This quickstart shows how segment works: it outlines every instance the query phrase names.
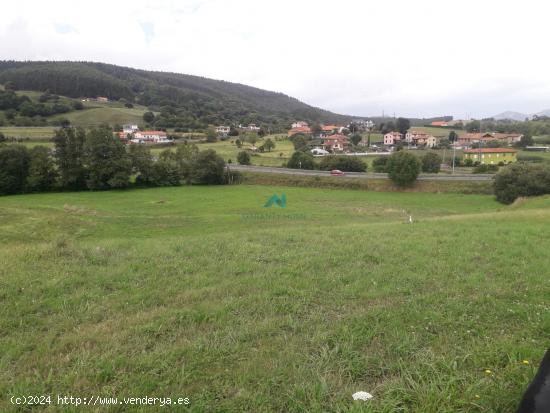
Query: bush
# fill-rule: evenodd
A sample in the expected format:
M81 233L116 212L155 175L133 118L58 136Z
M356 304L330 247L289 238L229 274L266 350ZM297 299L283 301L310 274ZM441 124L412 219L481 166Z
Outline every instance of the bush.
M313 156L307 152L295 151L289 160L286 165L288 168L299 169L310 169L308 170L316 169L316 165Z
M199 152L198 154L193 160L193 164L191 172L191 182L198 184L224 184L225 166L225 161L211 149L210 149Z
M422 171L428 173L439 173L442 159L439 155L433 152L427 152L422 158Z
M515 201L518 197L531 196L550 194L550 164L536 164L516 163L503 168L496 174L494 182L494 192L498 201L505 204L509 204Z
M383 173L387 172L387 165L388 157L386 156L381 156L373 160L372 164L374 172Z
M398 186L408 186L415 182L420 172L421 166L420 162L416 156L408 152L402 151L398 151L389 156L387 163L387 171L391 180Z
M336 169L347 172L366 172L368 166L362 160L356 157L348 156L327 156L322 159L318 167L322 170L331 170Z
M50 191L55 185L57 177L57 173L54 161L50 153L50 149L44 146L35 146L30 151L29 173L27 180L27 188L31 191Z
M237 158L238 163L242 165L250 165L250 162L251 158L248 152L244 151L242 151L238 153Z
M475 174L490 173L495 173L499 170L497 165L493 165L479 164L481 165L477 165L473 170L474 175Z

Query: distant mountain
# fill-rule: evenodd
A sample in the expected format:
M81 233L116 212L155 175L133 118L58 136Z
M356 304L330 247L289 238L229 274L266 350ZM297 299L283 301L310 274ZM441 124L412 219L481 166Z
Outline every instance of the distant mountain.
M535 114L538 116L546 116L550 117L550 109L546 109L541 111Z
M101 63L85 62L52 62L38 61L32 62L0 61L0 85L10 81L16 89L42 91L74 98L104 96L112 100L122 100L143 105L163 114L155 122L155 126L166 127L203 127L209 124L241 123L245 124L254 123L277 128L286 128L293 120L305 120L311 122L334 123L343 123L352 120L350 116L341 115L308 105L287 95L235 83L176 73L149 71Z
M531 118L531 115L513 111L506 111L493 116L491 117L495 119L496 120L506 120L523 121L527 118Z

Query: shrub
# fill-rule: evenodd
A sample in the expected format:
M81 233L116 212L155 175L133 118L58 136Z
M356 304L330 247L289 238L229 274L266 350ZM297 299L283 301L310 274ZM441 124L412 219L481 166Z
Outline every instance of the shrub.
M496 174L494 182L494 190L497 200L502 203L509 204L515 201L518 197L529 196L534 196L546 194L550 194L550 165L546 164L536 164L516 163L503 168Z
M192 183L201 184L224 184L225 165L225 161L211 149L210 149L199 152L193 160L193 166L191 172L191 179Z
M327 156L322 159L319 166L320 170L331 170L336 169L348 172L366 172L368 166L362 160L356 157L348 156Z
M376 172L383 173L387 172L387 165L388 157L386 156L381 156L373 160L372 165L375 173Z
M295 151L289 160L286 165L288 168L299 169L315 169L316 165L313 156L307 152Z
M473 173L477 174L486 173L495 173L499 170L497 165L493 165L479 164L481 165L477 165L473 170Z
M242 165L250 165L250 161L251 159L249 153L245 151L242 151L238 153L237 158L238 163Z
M440 167L442 159L439 155L433 152L427 152L422 158L422 171L428 173L437 173L440 171Z
M387 163L387 171L391 180L398 186L408 186L415 182L420 172L421 167L420 162L416 156L408 152L402 151L398 151L389 156Z

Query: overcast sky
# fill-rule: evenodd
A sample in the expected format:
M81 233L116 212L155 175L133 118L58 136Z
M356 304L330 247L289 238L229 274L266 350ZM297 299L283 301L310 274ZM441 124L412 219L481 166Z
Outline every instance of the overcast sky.
M0 59L31 60L83 60L104 62L146 69L178 72L237 82L288 94L310 104L340 113L368 116L382 115L425 116L453 115L457 118L490 116L508 109L530 113L550 108L550 55L548 51L550 1L542 0L474 0L339 0L335 1L283 0L149 0L42 1L19 0L3 2L0 14Z

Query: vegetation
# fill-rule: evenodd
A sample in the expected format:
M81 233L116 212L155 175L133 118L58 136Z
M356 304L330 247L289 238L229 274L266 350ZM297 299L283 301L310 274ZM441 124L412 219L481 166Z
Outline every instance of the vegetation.
M505 204L510 204L520 197L537 196L539 195L550 194L550 165L546 163L542 164L528 164L519 162L503 168L496 174L494 182L494 189L497 200Z
M72 98L104 96L115 102L121 99L126 107L138 104L152 108L151 112L157 112L153 119L149 118L147 122L158 128L178 127L182 128L205 129L209 124L252 123L269 126L273 130L284 130L294 119L302 119L312 122L346 122L351 118L309 106L284 94L271 92L239 84L193 76L173 73L145 71L101 63L79 62L26 62L0 61L0 83L9 83L16 90L23 89L43 91Z
M437 173L440 171L442 160L441 156L434 152L427 152L423 157L422 155L421 164L422 172L431 173Z
M384 156L380 156L380 157L375 158L372 163L373 168L374 172L381 173L386 173L387 171L387 165L388 157Z
M513 412L548 344L550 320L547 309L550 291L547 283L550 252L540 236L550 231L550 199L545 197L506 208L487 195L392 193L242 185L236 186L161 188L118 191L34 194L0 198L0 263L1 294L0 341L0 388L3 395L40 394L96 395L110 397L153 395L190 398L189 411L314 412ZM287 209L261 207L273 193L287 195ZM359 390L370 391L375 397L367 403L352 401L351 394ZM8 397L1 397L0 411L13 411Z
M237 158L238 163L242 165L250 165L250 156L248 152L246 151L242 151L238 153Z
M306 152L299 151L295 151L291 157L288 161L286 165L288 168L299 169L307 169L312 170L317 168L317 166L312 155L310 153Z
M415 182L421 170L421 163L415 155L405 151L398 151L389 156L386 166L386 170L391 180L398 186L408 186Z
M352 156L338 155L332 155L323 157L319 165L319 169L329 171L335 169L348 172L367 172L367 164L357 157Z

